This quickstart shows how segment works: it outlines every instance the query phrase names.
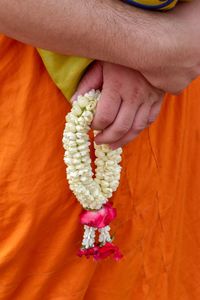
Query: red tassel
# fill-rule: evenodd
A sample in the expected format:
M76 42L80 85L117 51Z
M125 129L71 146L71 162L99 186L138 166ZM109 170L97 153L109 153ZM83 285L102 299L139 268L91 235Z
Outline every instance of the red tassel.
M78 253L78 256L83 257L81 256L86 256L86 258L88 258L92 256L95 260L99 260L104 259L110 256L114 256L112 257L117 261L119 261L123 256L118 247L112 243L108 242L105 245L101 246L95 245L94 247L87 249L80 249Z

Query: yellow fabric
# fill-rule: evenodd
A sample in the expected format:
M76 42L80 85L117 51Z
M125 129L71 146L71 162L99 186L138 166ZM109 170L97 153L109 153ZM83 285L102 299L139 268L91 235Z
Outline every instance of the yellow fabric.
M41 49L38 49L39 53L40 54L48 72L53 80L57 86L62 92L67 99L70 99L76 89L78 83L85 70L92 61L91 59L81 57L69 56L62 55L45 50Z
M57 86L62 92L67 99L70 99L74 93L81 78L84 72L89 65L92 61L92 59L72 56L67 56L54 53L46 50L38 49L40 55L42 59L49 74ZM156 5L165 3L167 0L162 1L158 0L128 0L129 2L138 3L145 5ZM164 9L169 9L173 8L176 4L178 0L174 0L171 4L165 7ZM181 2L184 1L191 1L189 0L180 0Z

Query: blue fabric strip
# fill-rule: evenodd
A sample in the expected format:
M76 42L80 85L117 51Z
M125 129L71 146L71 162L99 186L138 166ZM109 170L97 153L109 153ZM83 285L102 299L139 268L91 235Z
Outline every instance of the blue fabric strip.
M133 0L124 0L124 2L128 3L128 4L136 6L136 7L150 10L158 10L164 8L174 2L174 0L169 0L161 4L157 5L149 5L143 4L136 2Z

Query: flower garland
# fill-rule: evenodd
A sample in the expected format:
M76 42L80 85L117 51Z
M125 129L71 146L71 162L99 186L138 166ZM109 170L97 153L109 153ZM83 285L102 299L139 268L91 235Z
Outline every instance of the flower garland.
M65 150L64 161L67 166L66 173L70 188L84 209L80 216L80 221L84 226L84 233L82 243L82 248L79 250L78 255L88 257L92 256L97 260L112 255L118 261L122 256L117 246L112 243L112 239L110 235L110 223L116 216L116 210L108 200L116 190L119 184L121 168L120 164L122 149L111 150L107 145L98 145L94 144L96 160L94 161L96 168L94 177L91 165L90 151L89 148L90 144L88 132L93 119L97 103L100 97L100 92L93 90L83 96L78 96L78 100L74 102L70 113L67 114L65 127L63 135L63 145ZM99 232L98 241L96 243L96 232ZM94 132L95 136L98 133Z

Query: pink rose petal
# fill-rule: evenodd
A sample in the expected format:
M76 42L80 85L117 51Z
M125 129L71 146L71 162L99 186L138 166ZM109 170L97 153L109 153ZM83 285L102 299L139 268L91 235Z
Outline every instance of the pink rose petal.
M85 257L88 258L97 254L99 250L99 247L97 246L95 246L87 249L83 249L83 248L79 250L77 255L81 257L83 256L87 256Z
M97 260L103 259L109 257L109 256L113 256L113 257L116 261L120 260L123 256L120 251L118 247L112 243L108 242L104 245L105 246L99 247L99 249L97 253L95 253L94 258Z
M93 211L85 210L81 213L80 218L81 225L82 224L87 225L92 227L101 228L102 228L108 225L116 216L116 209L112 207L112 203L105 203L102 208L97 211Z
M92 257L96 260L99 260L104 259L110 256L114 256L113 257L116 261L120 260L123 256L120 251L118 247L112 243L108 242L103 246L99 246L95 245L94 247L87 249L80 249L78 252L78 256L83 257L81 256L85 256L88 260L91 256Z

